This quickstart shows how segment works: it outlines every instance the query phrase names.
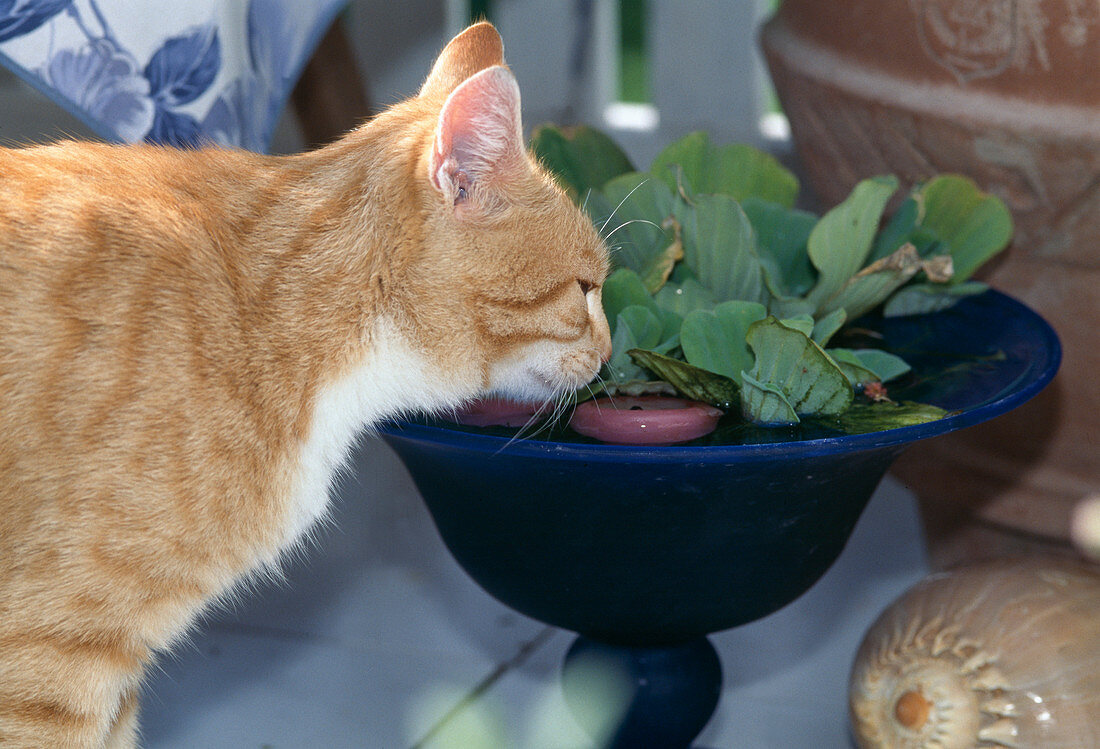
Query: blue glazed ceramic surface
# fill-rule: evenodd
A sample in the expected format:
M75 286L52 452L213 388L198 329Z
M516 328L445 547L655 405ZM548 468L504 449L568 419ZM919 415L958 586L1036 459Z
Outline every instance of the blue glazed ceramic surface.
M634 447L532 439L511 442L505 437L419 422L389 425L382 433L409 469L444 540L458 562L492 595L527 615L604 642L626 645L671 644L742 624L772 613L807 590L839 555L869 497L894 459L909 443L985 421L1018 406L1041 390L1057 372L1061 349L1052 329L1029 309L1001 293L989 292L936 315L878 321L872 333L915 366L903 396L948 408L953 414L936 422L868 434L737 445Z

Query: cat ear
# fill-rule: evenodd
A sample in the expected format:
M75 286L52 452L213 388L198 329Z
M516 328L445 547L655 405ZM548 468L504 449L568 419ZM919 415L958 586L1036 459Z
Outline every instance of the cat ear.
M506 67L496 66L477 73L454 90L445 103L439 116L429 163L430 177L433 186L458 205L468 199L474 189L485 189L495 182L499 184L515 169L524 163L525 153L520 112L520 92L515 78Z
M503 45L500 35L489 22L481 22L470 26L454 38L443 50L434 64L432 70L418 94L423 98L443 98L450 94L460 84L475 74L489 67L504 64Z

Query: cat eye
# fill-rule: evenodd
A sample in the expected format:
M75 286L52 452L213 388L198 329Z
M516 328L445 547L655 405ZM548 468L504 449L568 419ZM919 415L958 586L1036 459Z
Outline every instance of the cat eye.
M457 184L457 194L455 200L455 206L468 199L470 187L470 180L467 174L462 171L458 171L455 176L455 180Z
M582 292L586 296L594 287L594 285L582 280L578 279L578 283Z

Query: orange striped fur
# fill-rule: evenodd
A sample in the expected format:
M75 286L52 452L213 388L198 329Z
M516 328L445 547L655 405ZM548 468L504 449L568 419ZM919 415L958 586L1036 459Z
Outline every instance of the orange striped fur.
M245 576L276 562L324 512L330 479L358 431L396 413L453 408L487 391L543 400L591 380L611 346L598 295L608 265L604 245L589 222L526 153L519 125L519 94L493 27L479 23L446 47L421 91L324 149L285 158L221 149L180 151L156 147L69 143L0 150L0 745L7 747L123 747L137 744L137 699L144 669L185 633L199 612Z

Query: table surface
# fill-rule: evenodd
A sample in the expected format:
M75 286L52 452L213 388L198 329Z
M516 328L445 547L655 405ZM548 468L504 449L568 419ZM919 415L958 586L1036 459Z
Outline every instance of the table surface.
M255 581L231 607L213 612L149 679L142 708L143 744L151 749L254 747L393 749L398 747L559 749L587 746L586 738L569 716L559 691L559 667L573 636L516 614L484 593L459 568L443 546L408 475L394 453L382 441L366 437L334 499L332 522L317 533L317 542L289 561L284 582ZM929 571L913 495L889 476L877 490L839 561L804 597L765 619L712 637L722 659L725 681L719 708L698 742L709 749L807 746L850 749L845 702L848 672L861 637L882 609Z

